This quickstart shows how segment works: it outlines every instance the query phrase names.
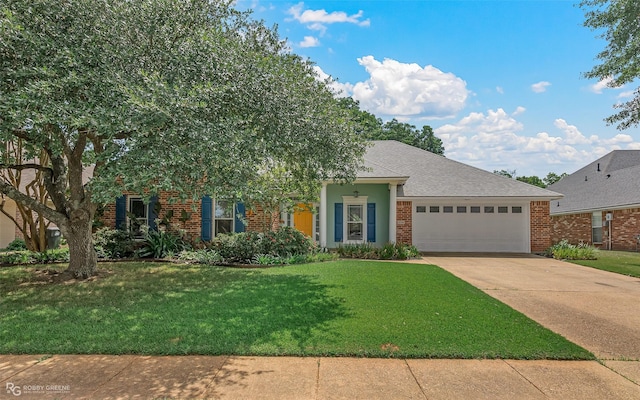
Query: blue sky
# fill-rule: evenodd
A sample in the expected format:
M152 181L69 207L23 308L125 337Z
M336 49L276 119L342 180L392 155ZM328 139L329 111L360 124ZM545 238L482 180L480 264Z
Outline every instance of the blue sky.
M548 172L571 173L614 149L640 149L640 128L619 131L608 125L602 120L614 112L613 104L630 98L633 87L607 88L605 82L585 79L582 75L597 63L596 56L606 44L596 33L582 26L584 15L574 1L554 0L494 0L322 1L238 0L238 9L253 9L255 19L262 19L269 25L277 24L281 37L287 39L292 51L315 62L320 75L328 75L337 80L336 88L359 101L362 108L387 121L393 118L418 126L429 125L444 142L446 157L487 170L515 170L518 176L546 176Z

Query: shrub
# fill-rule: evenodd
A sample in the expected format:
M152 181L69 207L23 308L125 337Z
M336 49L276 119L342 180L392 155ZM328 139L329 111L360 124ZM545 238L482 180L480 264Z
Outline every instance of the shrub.
M387 243L381 248L376 247L370 243L354 244L346 244L339 246L337 251L339 256L343 258L375 259L388 260L404 260L419 256L419 252L415 246L397 242L399 243Z
M166 231L158 231L150 230L145 233L145 238L142 247L135 253L141 257L163 258L173 254L178 253L182 251L191 249L190 244L183 237L182 233L174 233Z
M13 265L30 264L41 264L59 262L69 262L69 250L65 248L63 249L59 249L47 250L46 252L16 251L5 254L0 254L0 264L9 264Z
M196 250L184 250L179 253L177 258L182 261L196 263L200 264L215 265L220 264L223 260L219 253L211 249L200 249Z
M573 260L590 260L597 259L597 249L594 247L584 243L581 243L577 245L572 245L567 240L563 240L548 248L545 252L545 255L556 259Z
M35 262L30 251L17 251L10 253L4 254L0 254L0 264L9 264L13 265L28 264Z
M246 232L231 234L219 235L212 241L210 247L219 253L226 263L254 263L262 256L268 255L282 259L278 262L282 264L285 259L292 256L306 256L316 252L317 248L311 239L295 229L290 227L283 227L275 232L260 233L254 232ZM262 259L267 263L267 258Z
M94 244L98 257L103 258L115 259L120 258L132 257L139 246L137 242L134 239L131 233L125 230L119 230L107 228L101 228L93 234Z
M22 239L18 238L9 243L5 249L3 250L8 251L18 251L27 250L26 242Z
M244 232L242 233L234 233L219 235L212 241L211 246L222 258L226 263L250 263L257 254L267 253L261 249L261 234L254 232Z
M314 242L308 237L296 229L291 227L282 227L275 232L267 232L262 239L263 243L262 247L265 252L277 256L284 257L294 255L304 255L311 254L317 251L317 248Z

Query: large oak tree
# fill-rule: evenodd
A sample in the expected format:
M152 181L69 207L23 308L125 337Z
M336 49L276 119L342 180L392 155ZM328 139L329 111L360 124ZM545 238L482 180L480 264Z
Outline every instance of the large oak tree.
M4 0L0 6L0 141L21 141L28 157L45 150L50 161L28 166L41 172L53 207L31 198L10 185L0 183L0 192L46 217L60 228L70 247L69 271L80 278L93 275L96 261L90 230L97 206L111 202L125 190L150 196L162 190L172 190L183 199L196 199L205 194L229 196L240 199L251 196L252 182L270 163L287 169L292 178L290 192L309 191L309 183L329 178L348 180L354 177L365 148L350 121L348 112L339 106L325 82L318 81L310 62L289 52L275 30L234 9L231 0ZM94 167L89 183L83 182L83 169ZM5 161L0 168L14 169L18 166Z

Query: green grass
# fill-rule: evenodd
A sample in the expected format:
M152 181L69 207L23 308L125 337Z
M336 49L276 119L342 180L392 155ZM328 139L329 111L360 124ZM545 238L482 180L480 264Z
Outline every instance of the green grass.
M570 262L581 265L630 276L635 277L640 277L640 253L634 252L610 251L603 251L605 250L597 252L597 260L571 260Z
M149 263L100 264L101 277L93 282L42 283L34 273L34 268L14 267L0 269L0 353L52 354L56 353L262 355L345 356L439 358L592 359L592 354L543 327L438 267L426 265L368 261L338 261L264 269L241 269Z

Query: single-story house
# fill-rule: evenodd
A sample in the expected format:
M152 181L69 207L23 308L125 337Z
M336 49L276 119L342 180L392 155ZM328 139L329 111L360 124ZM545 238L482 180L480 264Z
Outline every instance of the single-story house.
M556 243L564 239L573 244L583 243L592 244L603 249L620 250L636 250L640 233L640 150L615 150L548 187L551 190L563 193L564 199L551 201L550 212L552 223L552 241Z
M435 252L502 252L525 253L544 251L551 244L550 201L562 198L559 193L500 176L396 141L374 141L365 156L363 169L352 184L342 185L331 182L323 183L318 203L290 214L277 215L278 220L272 220L260 210L248 213L242 204L206 197L197 204L169 204L169 194L162 194L146 206L138 196L121 196L113 206L106 207L103 218L106 224L113 227L141 223L154 224L154 220L170 211L177 226L192 235L206 241L220 233L259 230L265 226L291 225L312 237L323 247L335 248L342 244L369 242L380 246L388 242L401 242L415 245L420 251ZM177 222L180 215L186 217Z

